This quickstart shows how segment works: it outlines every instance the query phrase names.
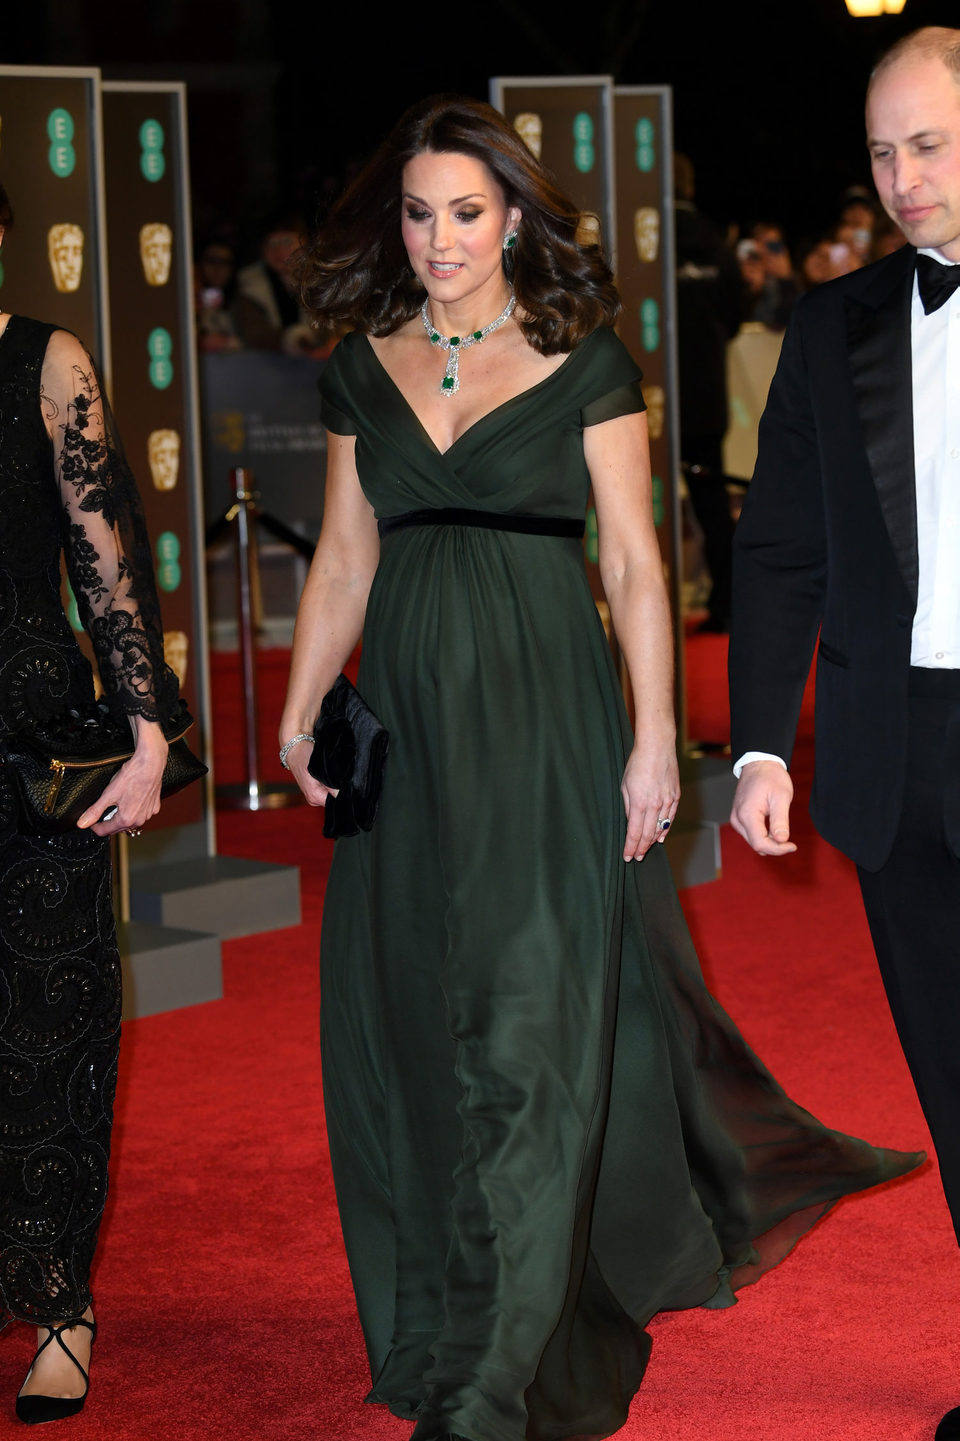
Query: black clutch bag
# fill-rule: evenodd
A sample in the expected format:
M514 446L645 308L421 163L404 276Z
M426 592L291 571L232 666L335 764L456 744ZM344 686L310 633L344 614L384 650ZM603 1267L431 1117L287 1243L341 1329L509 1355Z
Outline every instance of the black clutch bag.
M23 823L28 831L52 834L70 832L86 809L96 800L116 772L134 753L133 735L116 722L105 703L100 701L87 715L73 710L57 723L29 734L18 732L0 741L0 759L13 778L19 798ZM169 748L160 794L165 798L206 774L207 768L189 748L184 736L194 722L182 700L173 718L162 726Z
M315 779L339 792L336 796L327 796L323 832L329 838L346 838L371 829L377 813L389 743L389 734L347 678L341 674L323 700L314 730L314 747L307 769Z

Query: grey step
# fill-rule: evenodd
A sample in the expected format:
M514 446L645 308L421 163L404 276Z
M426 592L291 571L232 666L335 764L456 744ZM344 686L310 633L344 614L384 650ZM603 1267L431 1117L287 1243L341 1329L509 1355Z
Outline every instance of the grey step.
M221 948L218 936L192 930L151 925L133 921L118 926L118 938L123 974L123 1020L130 1020L220 999L222 994Z
M150 924L212 933L224 940L300 924L299 868L219 855L137 867L130 874L130 907L132 919Z

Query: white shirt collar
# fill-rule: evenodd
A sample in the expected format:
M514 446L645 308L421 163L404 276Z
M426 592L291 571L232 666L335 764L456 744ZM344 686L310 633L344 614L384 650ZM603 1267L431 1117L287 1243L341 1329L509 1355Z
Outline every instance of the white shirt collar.
M942 265L947 266L957 263L949 260L937 250L932 248L920 248L917 253L930 257Z

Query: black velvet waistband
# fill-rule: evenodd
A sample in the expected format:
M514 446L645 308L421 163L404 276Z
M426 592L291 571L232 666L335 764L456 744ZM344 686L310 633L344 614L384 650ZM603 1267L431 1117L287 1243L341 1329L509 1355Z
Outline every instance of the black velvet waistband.
M515 514L503 514L465 508L429 508L378 519L379 535L384 536L401 529L418 526L464 526L526 534L578 539L583 537L585 529L584 521L578 518Z
M935 668L911 666L909 671L908 686L908 693L913 696L950 699L960 699L960 669L950 668Z

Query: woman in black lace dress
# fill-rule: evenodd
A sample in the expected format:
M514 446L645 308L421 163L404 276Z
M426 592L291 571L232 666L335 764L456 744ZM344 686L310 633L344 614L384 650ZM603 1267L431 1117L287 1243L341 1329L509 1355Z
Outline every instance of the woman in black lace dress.
M94 366L81 343L66 331L0 311L0 736L54 727L71 708L88 708L94 697L92 672L77 643L61 602L60 552L64 552L79 615L93 643L105 695L115 716L130 718L136 750L71 834L48 837L25 833L10 777L0 765L0 1307L7 1317L37 1324L39 1350L16 1402L19 1419L34 1423L72 1414L83 1406L94 1330L89 1275L105 1199L120 1020L120 967L111 908L109 834L138 828L158 810L166 747L159 721L173 707L177 681L163 663L162 633L147 538L135 486L115 439ZM0 186L0 237L12 217Z

